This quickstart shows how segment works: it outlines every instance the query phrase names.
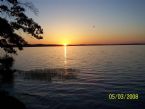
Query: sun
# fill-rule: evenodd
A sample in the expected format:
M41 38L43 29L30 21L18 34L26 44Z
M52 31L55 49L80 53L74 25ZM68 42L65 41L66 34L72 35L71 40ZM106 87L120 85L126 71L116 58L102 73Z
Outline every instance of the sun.
M70 44L71 43L67 40L65 40L60 43L65 46L66 46Z
M65 43L62 45L66 46L69 44Z

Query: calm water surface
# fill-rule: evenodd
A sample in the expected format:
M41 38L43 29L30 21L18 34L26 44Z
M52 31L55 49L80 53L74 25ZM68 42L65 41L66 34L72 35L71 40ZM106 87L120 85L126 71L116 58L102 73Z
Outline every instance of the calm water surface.
M19 69L21 72L16 73L14 85L10 90L17 94L15 95L24 102L29 109L137 109L145 109L145 53L145 46L71 46L67 47L38 47L26 48L22 51L15 58L15 63L14 68ZM139 94L139 100L109 100L108 95L110 93L135 93Z

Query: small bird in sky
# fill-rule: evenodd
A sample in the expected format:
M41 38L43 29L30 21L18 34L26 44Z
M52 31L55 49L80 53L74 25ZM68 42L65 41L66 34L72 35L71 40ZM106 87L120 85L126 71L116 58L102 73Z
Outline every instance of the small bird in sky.
M96 26L94 25L92 26L93 30Z

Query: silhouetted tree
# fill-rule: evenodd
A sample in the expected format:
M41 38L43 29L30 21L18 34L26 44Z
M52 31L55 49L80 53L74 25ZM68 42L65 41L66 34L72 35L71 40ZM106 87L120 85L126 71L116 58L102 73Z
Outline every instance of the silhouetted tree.
M37 10L33 5L31 2L27 2L24 0L0 0L0 48L1 48L5 51L6 55L1 57L0 55L0 74L2 75L6 75L6 77L7 77L15 71L11 69L14 61L13 58L8 55L9 54L17 54L16 47L20 50L22 50L24 45L28 44L27 43L25 39L20 35L18 33L19 30L32 36L37 39L42 39L43 30L40 25L37 24L33 19L28 17L25 13L27 8L31 9L34 13L35 14L37 14L38 11Z
M29 34L37 39L42 39L41 33L42 34L43 34L43 30L40 25L33 21L33 19L28 17L25 13L27 8L31 9L36 15L37 13L37 9L31 4L33 3L25 2L25 0L0 0L0 48L1 48L5 51L6 55L1 57L1 50L0 53L0 86L4 83L10 81L8 80L12 80L13 76L14 70L11 69L14 61L12 57L7 54L16 54L17 52L15 47L16 47L20 50L22 50L24 45L28 44L27 43L22 36L18 34L18 32L19 30ZM0 108L4 109L6 108L25 109L25 105L15 98L8 95L9 94L4 95L4 94L0 92L0 103L3 105L0 105ZM5 105L6 104L8 105Z
M33 6L32 4L27 2L23 3L22 4L22 0L0 0L0 47L3 48L6 53L16 53L16 48L15 50L14 46L18 47L19 50L22 50L24 45L28 43L18 34L17 33L18 30L20 30L31 35L37 39L42 39L41 33L42 34L43 34L43 30L40 25L33 21L33 19L28 17L25 13L26 9L26 7L30 8L33 12L37 13L37 11Z
M7 55L4 56L4 57L0 57L0 71L1 71L1 73L5 72L5 71L10 71L13 65L14 59L11 57ZM2 71L3 71L3 72Z
M5 83L13 83L13 77L14 79L13 73L16 71L13 69L12 68L14 60L13 58L7 55L5 55L5 56L0 58L0 75L1 79L0 80L0 84Z
M25 13L27 8L31 9L36 15L38 11L37 10L33 5L33 4L29 2L25 2L25 0L0 0L0 46L6 53L6 54L10 53L11 54L16 54L17 52L15 47L16 47L20 50L22 50L24 45L28 44L27 43L22 36L18 34L18 32L19 30L29 34L37 39L42 39L43 30L40 25L33 21L33 19L28 17ZM13 63L14 59L13 61L10 56L9 58L8 55L1 58L0 59L0 70L2 69L4 72L4 69L10 69L8 64L9 63ZM7 64L8 66L6 66Z

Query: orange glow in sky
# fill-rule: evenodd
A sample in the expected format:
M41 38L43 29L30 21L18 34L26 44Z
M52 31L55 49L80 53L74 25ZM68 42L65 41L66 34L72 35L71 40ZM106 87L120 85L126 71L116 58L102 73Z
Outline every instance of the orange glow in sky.
M31 0L34 4L39 10L39 16L35 16L31 14L29 14L33 19L41 25L44 30L44 34L43 35L44 39L42 40L38 40L28 37L24 37L28 42L33 44L37 43L44 44L95 44L107 44L128 43L145 43L145 30L144 32L145 24L145 12L144 14L145 8L145 1L143 0L117 0L119 1L114 0L108 1L109 0L104 1L100 0L61 0L63 1L55 0L46 0L42 1L38 0Z

